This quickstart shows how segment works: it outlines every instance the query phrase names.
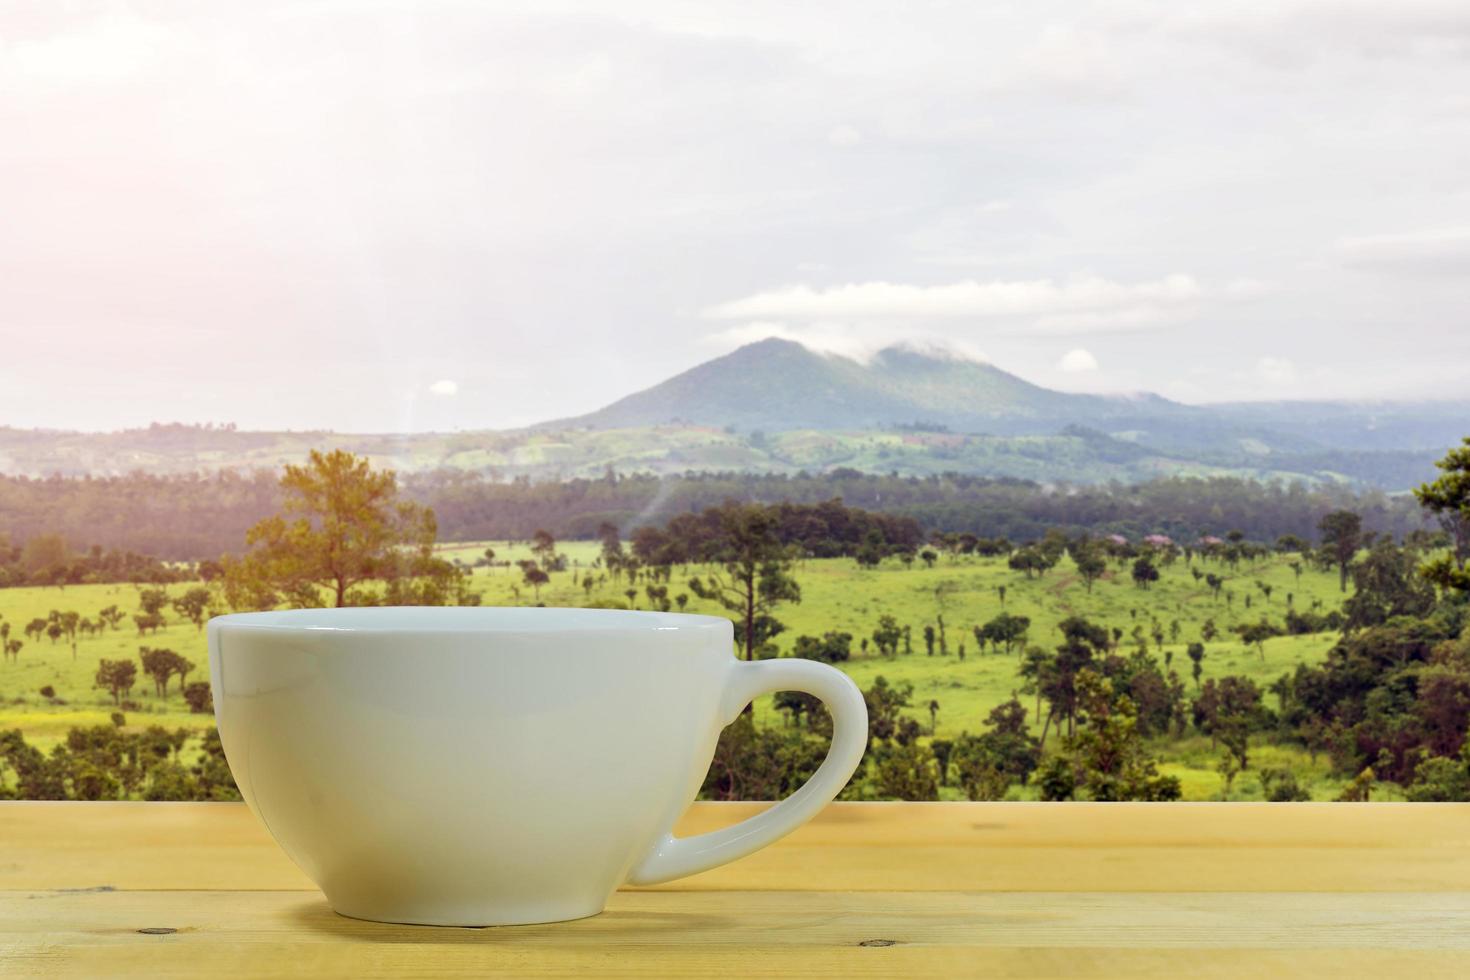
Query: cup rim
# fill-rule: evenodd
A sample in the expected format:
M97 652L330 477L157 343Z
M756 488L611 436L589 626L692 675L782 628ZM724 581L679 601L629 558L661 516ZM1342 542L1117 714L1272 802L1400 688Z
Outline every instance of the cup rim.
M209 619L207 626L211 632L222 630L310 633L415 634L420 633L507 634L583 634L591 632L705 632L718 629L733 633L732 620L717 616L659 611L549 606L366 606L289 609L226 614Z

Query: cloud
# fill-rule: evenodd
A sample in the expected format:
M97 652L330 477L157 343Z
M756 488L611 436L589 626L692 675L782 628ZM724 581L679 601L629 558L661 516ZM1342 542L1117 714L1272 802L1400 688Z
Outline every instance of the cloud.
M430 384L428 387L429 392L434 395L444 397L454 396L458 393L459 387L455 381L447 379L443 379Z
M1349 268L1423 275L1462 275L1470 271L1470 228L1449 228L1414 232L1343 238L1334 243L1333 251L1340 263Z
M1201 288L1191 276L1175 274L1160 279L1129 284L1098 277L1080 278L1061 283L1050 279L981 282L968 280L945 285L927 286L878 281L845 284L821 289L802 284L762 292L707 308L702 315L715 319L773 318L780 319L843 319L996 318L1099 313L1143 307L1167 307L1192 303L1201 297Z
M703 342L722 351L772 338L794 341L814 351L866 361L882 349L896 346L949 355L982 362L990 360L981 349L964 339L931 332L914 331L890 324L821 322L797 326L771 321L754 321L706 335Z
M1080 29L1076 25L1055 23L1043 27L1035 41L1017 55L1001 78L998 88L1003 91L1037 91L1075 100L1090 101L1113 99L1125 92L1128 80L1123 61L1112 49L1106 34L1102 32Z
M1079 348L1068 351L1057 363L1057 370L1068 373L1087 373L1096 372L1099 367L1097 360L1090 352L1084 349Z
M1295 365L1289 359L1271 356L1263 356L1257 362L1255 370L1256 377L1269 384L1276 385L1286 385L1294 383L1298 377Z
M1051 315L1038 318L1027 332L1060 335L1128 332L1161 328L1193 318L1197 310L1191 306L1162 307L1155 305L1141 305L1114 310Z
M181 42L169 28L134 17L108 14L81 28L58 34L0 45L0 82L8 76L12 84L20 80L57 84L114 83L139 73Z
M862 133L850 125L840 125L835 127L828 133L827 140L831 145L839 147L850 147L858 145L863 141Z
M1470 38L1470 9L1460 0L1397 0L1389 4L1378 0L1237 0L1219 4L1140 3L1115 7L1104 19L1117 26L1141 29L1184 40L1207 43L1238 52L1257 64L1276 69L1299 69L1338 53L1373 59L1455 58L1463 55Z
M1272 293L1275 287L1271 283L1248 277L1242 277L1230 281L1223 287L1223 292L1228 298L1245 300L1257 298Z

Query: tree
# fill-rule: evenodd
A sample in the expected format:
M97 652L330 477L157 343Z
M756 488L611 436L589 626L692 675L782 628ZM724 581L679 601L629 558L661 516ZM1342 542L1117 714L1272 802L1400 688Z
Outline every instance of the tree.
M953 742L945 739L933 738L930 743L930 750L935 760L938 778L940 787L948 785L949 765L954 746Z
M1362 769L1342 791L1338 798L1338 802L1368 802L1371 798L1371 792L1377 777L1372 766Z
M181 678L181 689L188 675L194 668L194 664L171 649L139 647L139 658L144 671L154 682L157 695L162 698L167 696L168 681L177 673Z
M879 617L878 625L872 635L872 640L881 655L892 656L896 655L898 644L904 635L893 616L886 614Z
M1346 510L1337 510L1324 515L1317 525L1322 539L1322 554L1325 564L1339 568L1340 590L1345 593L1352 561L1362 543L1362 519L1357 513Z
M711 574L707 582L697 577L690 579L689 587L698 597L715 601L738 617L736 623L737 643L743 648L745 660L752 660L757 648L785 628L771 613L783 602L801 602L801 589L790 573L794 560L791 549L781 541L775 517L771 510L760 505L731 503L724 504L717 514L721 536L716 552L716 561L724 568L724 575Z
M1462 440L1462 446L1450 449L1444 458L1435 463L1441 474L1435 481L1420 485L1414 492L1420 505L1434 514L1451 541L1451 554L1425 563L1422 574L1430 581L1442 588L1470 592L1470 571L1466 570L1470 557L1470 435Z
M605 566L611 569L616 568L625 555L618 527L611 522L602 521L597 528L597 536L601 543L600 555Z
M878 675L870 688L864 690L863 694L869 717L869 728L868 741L886 741L898 737L904 720L899 712L909 706L913 692L913 683L905 682L894 685L889 683L883 675Z
M565 558L556 552L556 543L552 534L544 529L537 529L533 534L531 546L531 551L538 565L547 572L560 571L565 565Z
M1029 617L1014 615L1002 612L982 626L975 627L974 632L978 643L983 647L985 643L990 642L998 652L1003 646L1006 653L1010 653L1014 647L1024 644L1029 631L1030 621Z
M1263 795L1267 802L1307 802L1311 800L1311 795L1306 789L1300 786L1294 773L1285 769L1265 768L1258 773L1262 787Z
M1027 579L1043 574L1056 563L1049 559L1048 555L1036 546L1019 549L1008 558L1008 567L1014 570L1022 571Z
M1095 625L1080 617L1071 616L1057 625L1064 639L1053 658L1046 661L1038 681L1042 697L1048 702L1049 710L1043 726L1041 742L1045 743L1046 735L1053 720L1067 722L1069 733L1074 731L1077 706L1076 678L1079 672L1092 664L1095 656L1105 655L1108 649L1109 635L1106 629Z
M1147 755L1137 724L1137 712L1133 702L1127 695L1116 694L1112 681L1089 668L1083 668L1076 675L1077 703L1077 730L1063 738L1063 750L1058 758L1071 769L1073 790L1083 790L1091 799L1101 801L1166 801L1179 799L1182 789L1178 777L1159 775L1155 761Z
M1160 573L1149 557L1145 555L1136 559L1133 564L1131 573L1134 583L1143 590L1147 590L1151 584L1159 579Z
M144 635L151 630L155 632L166 624L164 618L158 613L137 613L132 616L140 636Z
M1240 624L1233 628L1240 636L1242 641L1248 645L1255 645L1262 660L1264 660L1264 643L1267 639L1281 635L1282 630L1264 618L1253 624Z
M1412 783L1406 788L1405 795L1410 802L1470 802L1470 740L1466 740L1455 757L1422 755L1415 768Z
M931 716L931 727L930 732L932 736L937 728L937 715L940 705L937 700L931 699L928 704L927 708Z
M849 660L851 655L852 634L846 632L828 631L820 637L805 635L796 638L793 652L796 657L824 662L833 664Z
M172 604L174 609L188 620L196 625L196 630L201 630L213 600L213 594L210 589L202 586L196 586L188 589L181 595L173 599Z
M191 713L200 714L212 713L214 709L210 683L203 681L197 681L186 685L183 689L183 696L190 709Z
M987 731L978 736L963 734L955 742L951 753L958 783L970 800L994 800L1003 798L1010 783L1024 784L1039 763L1040 751L1038 740L1027 732L1025 708L1014 697L992 709L987 718Z
M115 604L111 604L101 609L97 614L98 621L104 623L112 629L116 630L120 628L120 623L126 618L126 614L119 609Z
M1204 643L1192 642L1187 646L1187 654L1192 663L1191 673L1198 690L1202 673L1202 662L1206 653Z
M319 590L326 589L334 606L370 604L383 600L406 604L446 604L471 601L463 586L463 572L432 554L437 528L433 510L399 498L396 476L392 470L374 471L368 460L341 449L325 453L313 450L305 466L288 465L279 481L284 500L282 512L256 523L246 535L247 555L224 560L227 599L234 608L270 608L284 601L303 607L319 605ZM376 579L386 582L387 595L377 596L367 586Z
M1213 678L1206 681L1193 706L1193 719L1197 728L1211 736L1213 750L1218 740L1235 757L1239 771L1248 768L1248 737L1251 731L1261 724L1264 714L1260 690L1250 678L1231 675L1217 680Z
M136 680L136 666L132 661L126 660L117 661L101 659L95 678L96 686L107 689L113 697L115 704L120 704L122 694L130 692Z
M874 783L876 791L883 798L903 800L930 801L937 799L938 793L937 766L932 752L917 741L901 742L894 745L885 745L875 749Z
M73 659L77 658L77 638L80 627L81 617L76 611L63 611L51 610L50 615L50 620L48 624L48 635L52 635L52 628L56 630L58 635L65 636L70 646Z
M539 603L539 589L549 582L549 576L545 570L541 568L537 561L528 559L519 562L525 583L533 588L534 600ZM636 590L631 590L636 597Z
M1091 594L1094 582L1106 572L1107 566L1106 559L1097 548L1089 546L1074 551L1073 556L1079 573L1084 579L1087 592Z
M926 655L933 657L934 652L936 635L934 626L931 624L925 624L923 631L923 637L926 649Z
M1217 602L1221 589L1227 579L1213 573L1206 573L1205 580L1207 585L1211 591L1212 595Z
M1351 632L1382 624L1397 616L1419 617L1428 614L1435 604L1434 586L1421 573L1415 554L1410 549L1400 549L1386 536L1374 542L1364 559L1352 566L1351 573L1355 588L1343 605L1343 631Z

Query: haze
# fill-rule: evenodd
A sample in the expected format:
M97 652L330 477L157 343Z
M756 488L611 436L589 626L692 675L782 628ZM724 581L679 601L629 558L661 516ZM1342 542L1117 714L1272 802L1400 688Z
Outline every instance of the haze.
M585 412L748 341L776 335L857 357L893 341L945 346L1062 390L1149 390L1181 400L1464 397L1470 364L1470 7L1462 2L1285 2L928 4L572 3L9 4L0 17L0 424L111 430L161 420L234 422L243 427L379 431L503 427Z

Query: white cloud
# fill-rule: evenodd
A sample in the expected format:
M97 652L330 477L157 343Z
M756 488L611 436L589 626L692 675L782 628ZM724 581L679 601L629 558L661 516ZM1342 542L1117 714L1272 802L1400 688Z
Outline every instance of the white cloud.
M723 350L730 350L748 344L772 338L794 341L812 350L865 361L882 349L897 346L933 353L942 353L978 361L989 361L982 350L967 339L934 332L917 332L890 324L821 322L795 326L781 322L755 321L706 335L702 340L708 345Z
M1105 33L1077 28L1077 25L1054 23L1043 28L1034 42L1018 54L1003 75L999 86L1002 90L1039 91L1067 98L1089 101L1114 98L1125 90L1127 79L1124 64L1112 49Z
M1248 277L1242 277L1230 281L1223 287L1223 293L1233 299L1254 299L1268 294L1274 291L1274 287L1271 283Z
M113 83L136 74L178 43L174 32L165 27L134 17L109 14L79 30L0 45L0 82L8 77L12 84L23 79L55 84Z
M1026 332L1061 335L1129 332L1162 328L1192 319L1198 311L1192 306L1183 305L1170 307L1152 305L1141 305L1114 310L1068 313L1044 316L1037 319Z
M828 133L827 140L831 145L839 147L851 147L860 144L863 140L862 132L849 125L840 125L835 127Z
M1370 58L1455 57L1463 54L1470 39L1470 8L1460 0L1396 0L1392 4L1374 0L1236 0L1218 4L1166 2L1152 5L1140 4L1112 20L1176 37L1216 44L1239 52L1262 64L1277 68L1297 68L1340 52Z
M1100 368L1096 359L1088 350L1078 348L1069 351L1057 362L1057 370L1068 373L1088 373L1095 372Z
M430 384L428 387L429 392L437 396L447 397L457 395L459 387L455 381L447 379L443 379Z
M1339 261L1348 268L1430 275L1462 275L1470 271L1470 228L1448 228L1404 233L1342 238L1335 243L1333 250Z
M1096 313L1148 306L1171 306L1192 303L1201 296L1201 288L1191 276L1175 274L1156 280L1128 284L1093 276L1061 282L1049 279L981 282L974 280L931 286L875 281L847 284L819 289L803 284L763 292L707 308L703 315L717 319L775 318L798 319L979 318Z
M1263 356L1257 361L1255 372L1257 378L1271 385L1286 385L1294 383L1297 379L1297 371L1293 362L1289 359L1271 356Z

